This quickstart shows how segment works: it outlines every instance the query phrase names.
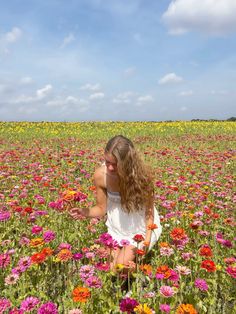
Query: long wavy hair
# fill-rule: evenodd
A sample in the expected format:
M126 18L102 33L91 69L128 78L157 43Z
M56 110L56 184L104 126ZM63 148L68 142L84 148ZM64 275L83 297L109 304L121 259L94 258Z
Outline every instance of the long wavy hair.
M132 212L140 210L145 209L150 205L150 200L152 200L154 192L153 173L152 169L144 162L135 148L132 142L127 138L121 135L119 135L110 139L107 144L105 148L105 153L109 153L115 157L117 161L117 170L119 178L119 184L121 199L121 204L123 209L128 212Z

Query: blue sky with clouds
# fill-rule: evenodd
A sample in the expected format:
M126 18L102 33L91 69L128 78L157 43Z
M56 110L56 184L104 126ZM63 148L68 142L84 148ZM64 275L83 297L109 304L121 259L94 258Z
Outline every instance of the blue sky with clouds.
M112 0L13 0L0 2L0 121L42 121L127 120L188 120L196 118L209 118L226 119L236 114L236 0L230 0Z

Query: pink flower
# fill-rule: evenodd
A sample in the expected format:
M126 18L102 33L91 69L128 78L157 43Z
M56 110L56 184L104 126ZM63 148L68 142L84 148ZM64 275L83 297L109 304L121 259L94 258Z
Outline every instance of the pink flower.
M8 254L3 254L5 253L1 254L0 255L0 268L6 268L10 263L10 255Z
M34 234L39 234L43 229L41 226L35 225L31 228L31 232Z
M164 297L169 298L167 297L172 297L175 293L174 289L170 286L161 286L159 292L160 290L160 294Z
M35 308L38 303L39 303L39 299L35 297L27 297L26 299L21 302L21 304L20 309L26 312L29 311L30 311Z
M85 280L85 283L88 287L93 288L100 288L102 287L102 283L100 279L101 278L95 277L97 276L93 276L89 277L89 278Z
M169 313L171 308L170 309L170 305L166 304L160 304L160 308L159 306L160 311L165 313Z
M196 279L194 283L195 287L196 287L202 291L206 291L208 290L208 286L205 280L199 278L197 279Z
M4 298L0 298L0 313L4 313L4 311L6 311L11 305L10 301L8 299Z
M230 266L229 265L226 269L226 272L232 277L236 279L236 267Z

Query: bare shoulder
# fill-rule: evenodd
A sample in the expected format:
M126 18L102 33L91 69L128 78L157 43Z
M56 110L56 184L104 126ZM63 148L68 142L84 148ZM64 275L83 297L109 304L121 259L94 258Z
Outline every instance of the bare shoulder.
M105 188L104 180L105 172L105 166L101 166L95 170L93 178L94 180L94 184L97 186L101 186L99 187Z

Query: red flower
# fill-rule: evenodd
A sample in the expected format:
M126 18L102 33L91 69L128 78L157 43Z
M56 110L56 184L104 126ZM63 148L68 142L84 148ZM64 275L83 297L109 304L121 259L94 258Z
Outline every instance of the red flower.
M136 254L141 256L145 255L145 251L141 249L137 249L136 252Z
M173 240L181 240L186 238L186 235L184 229L180 228L174 228L171 232L171 234L170 235Z
M45 261L46 258L46 254L42 253L36 253L32 255L31 258L32 263L39 264Z
M209 257L213 256L213 254L211 249L208 245L204 245L200 248L199 252L200 256L204 256Z
M204 260L203 262L202 260L201 267L202 268L203 268L207 270L209 272L214 272L216 271L216 267L213 261L211 260Z
M141 242L145 240L144 239L143 235L139 234L136 234L133 238L133 240L137 242Z

